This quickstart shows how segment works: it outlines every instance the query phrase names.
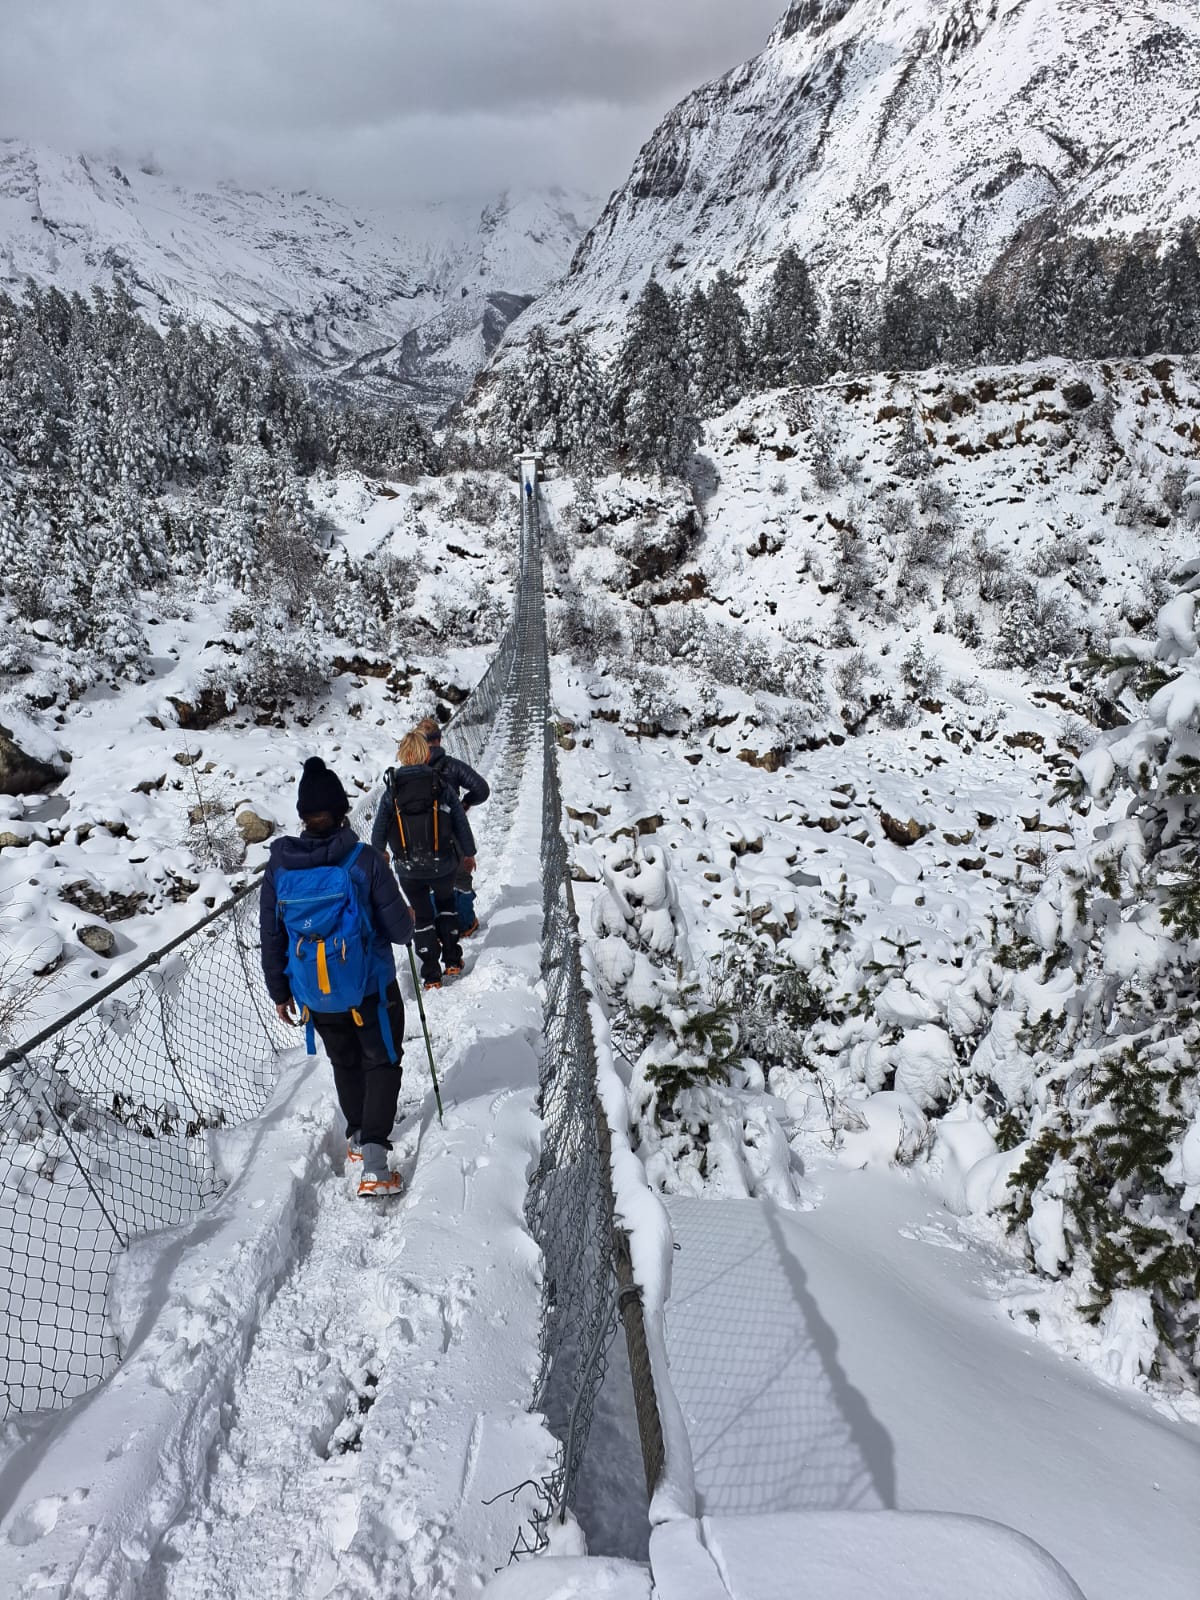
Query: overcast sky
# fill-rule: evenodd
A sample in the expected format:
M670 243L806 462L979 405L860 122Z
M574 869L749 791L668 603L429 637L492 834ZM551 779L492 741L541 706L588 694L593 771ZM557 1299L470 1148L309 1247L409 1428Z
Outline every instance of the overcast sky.
M70 0L0 0L0 133L133 160L154 157L167 171L208 180L227 175L248 183L315 188L352 203L383 204L447 195L490 196L501 187L559 183L605 194L623 180L638 149L660 117L684 92L760 50L787 0L72 0Z

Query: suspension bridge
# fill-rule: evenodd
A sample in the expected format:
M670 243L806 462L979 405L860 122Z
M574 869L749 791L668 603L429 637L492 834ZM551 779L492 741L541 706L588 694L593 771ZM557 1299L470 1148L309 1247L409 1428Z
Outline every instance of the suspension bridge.
M1036 1547L964 1519L928 1519L921 1563L829 1372L814 1320L796 1332L795 1296L763 1300L747 1259L774 1248L760 1216L750 1249L731 1209L658 1200L637 1162L578 935L562 816L547 652L536 465L522 462L520 567L512 619L483 678L447 728L447 745L489 775L494 797L483 813L484 934L467 974L430 1009L447 1115L438 1123L425 1064L409 1044L396 1139L407 1195L393 1210L356 1202L335 1164L327 1071L304 1057L268 1002L258 972L256 883L92 1001L0 1061L0 1170L5 1188L0 1243L0 1579L13 1596L161 1599L470 1594L517 1559L496 1593L533 1593L523 1557L554 1549L576 1501L597 1398L619 1336L625 1355L610 1379L630 1384L645 1485L653 1574L628 1562L612 1595L768 1600L760 1551L774 1548L789 1595L802 1568L829 1595L877 1592L841 1587L849 1507L867 1567L896 1595L949 1596L981 1558L1009 1587L975 1586L972 1594L1071 1594ZM746 1516L727 1440L752 1456L763 1429L744 1423L765 1405L776 1423L812 1438L804 1466L777 1505L811 1518ZM790 1386L741 1360L765 1335L801 1352ZM678 1309L669 1337L665 1306L680 1244ZM351 821L368 834L377 795L367 795ZM722 1356L740 1369L732 1390L719 1375Z

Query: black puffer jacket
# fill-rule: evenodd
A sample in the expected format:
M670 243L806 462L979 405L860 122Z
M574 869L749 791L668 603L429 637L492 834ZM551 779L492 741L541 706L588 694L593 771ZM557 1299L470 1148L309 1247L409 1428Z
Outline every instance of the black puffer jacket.
M474 769L464 762L447 754L440 745L431 745L428 763L446 782L453 786L463 805L464 811L489 799L490 787L485 779Z

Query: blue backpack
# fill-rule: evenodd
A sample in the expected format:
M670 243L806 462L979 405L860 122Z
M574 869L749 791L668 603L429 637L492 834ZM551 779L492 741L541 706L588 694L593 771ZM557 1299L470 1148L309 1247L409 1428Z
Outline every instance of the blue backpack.
M315 1053L313 1013L350 1013L360 1027L363 1020L357 1009L372 990L378 992L380 1029L390 1061L397 1059L386 1002L386 990L391 973L379 957L369 913L351 870L363 848L361 841L342 864L281 870L276 876L277 916L288 934L288 952L285 967L292 995L303 1010L309 1055Z

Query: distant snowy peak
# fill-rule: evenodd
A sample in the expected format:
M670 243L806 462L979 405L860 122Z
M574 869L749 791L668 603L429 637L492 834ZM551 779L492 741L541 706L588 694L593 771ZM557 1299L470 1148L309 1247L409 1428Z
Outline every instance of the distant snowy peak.
M292 352L304 371L328 384L414 402L427 412L438 411L462 394L513 316L563 271L598 206L586 197L560 191L501 197L484 209L462 202L417 206L401 214L359 213L309 192L251 191L226 183L208 189L174 182L149 165L136 167L0 139L0 287L16 293L27 278L71 292L121 278L152 317L177 312L206 323L268 334Z
M706 281L723 265L755 287L789 243L808 256L823 282L883 281L907 270L969 286L1015 249L1053 231L1120 237L1171 232L1200 211L1200 6L1190 0L794 0L759 56L691 94L667 115L576 254L568 277L539 306L540 319L614 332L628 302L653 270L674 286Z

